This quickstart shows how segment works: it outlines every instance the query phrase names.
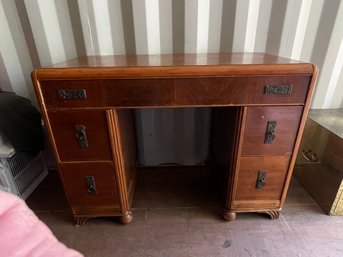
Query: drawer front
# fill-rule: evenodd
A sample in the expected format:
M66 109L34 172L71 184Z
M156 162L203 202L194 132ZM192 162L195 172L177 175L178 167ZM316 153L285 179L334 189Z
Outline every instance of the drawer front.
M106 210L111 209L119 211L120 205L116 181L115 172L112 162L88 162L86 163L65 163L60 165L61 175L68 200L75 214L85 214L92 211L94 212L98 209Z
M76 111L69 110L67 111L48 111L48 115L59 158L61 162L77 161L108 160L112 161L112 155L108 128L107 123L106 115L105 111L93 110Z
M242 150L242 156L271 156L290 155L292 154L303 108L302 106L270 106L266 107L248 107L246 115L246 121L244 130Z
M245 77L217 78L204 78L176 79L175 89L176 91L176 103L180 105L215 105L246 104L304 104L310 80L310 77L282 76L267 76L251 77L247 76Z
M174 103L174 81L170 79L98 79L96 80L73 80L65 81L61 80L55 81L41 81L40 84L45 104L47 108L85 107L104 107L108 106L125 107L153 106L166 105L170 105Z
M285 181L288 170L290 159L289 157L241 157L237 181L237 185L234 198L234 201L276 201L281 199L281 197Z

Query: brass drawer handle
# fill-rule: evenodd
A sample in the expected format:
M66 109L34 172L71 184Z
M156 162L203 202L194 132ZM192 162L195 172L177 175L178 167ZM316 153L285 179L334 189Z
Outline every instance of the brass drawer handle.
M262 189L265 185L265 183L266 171L262 170L261 169L258 173L258 177L256 183L256 189Z
M83 148L87 148L89 147L87 137L86 131L86 127L83 125L75 125L76 137L79 145Z
M275 130L277 122L275 121L268 121L267 126L265 137L264 143L267 144L271 144L274 140L276 136L275 134Z
M87 98L86 91L85 89L70 90L66 90L62 89L63 90L58 90L58 96L59 98L64 100L77 99L85 99Z
M85 177L87 188L88 193L92 194L96 194L97 192L95 182L94 176L85 176Z
M292 92L293 85L266 85L265 88L264 94L271 95L290 95Z
M311 150L305 151L307 150L302 150L302 156L308 161L312 162L316 162L318 161L318 157L316 153Z

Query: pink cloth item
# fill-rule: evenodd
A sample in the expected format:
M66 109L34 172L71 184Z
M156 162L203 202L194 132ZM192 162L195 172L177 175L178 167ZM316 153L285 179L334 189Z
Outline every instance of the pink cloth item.
M81 257L83 255L76 251L68 248L57 240L48 227L41 221L37 217L28 207L25 202L16 196L5 192L0 191L0 256L7 257Z

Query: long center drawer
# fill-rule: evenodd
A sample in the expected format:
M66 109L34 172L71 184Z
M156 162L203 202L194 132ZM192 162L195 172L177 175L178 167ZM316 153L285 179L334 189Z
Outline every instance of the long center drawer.
M181 78L175 79L171 78L141 79L121 79L75 80L41 81L40 86L43 96L44 102L47 108L119 107L143 107L166 106L194 106L198 105L207 106L222 105L287 104L304 104L307 93L310 77L306 76L246 76L244 77L193 78Z

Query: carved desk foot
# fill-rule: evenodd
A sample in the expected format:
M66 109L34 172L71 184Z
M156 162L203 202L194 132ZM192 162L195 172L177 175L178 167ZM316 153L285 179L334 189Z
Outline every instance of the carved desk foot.
M126 213L122 216L119 218L120 223L124 224L128 224L131 223L131 222L133 218L132 212L128 212Z
M232 221L236 219L236 213L231 211L227 211L225 209L223 213L223 218L228 221ZM263 211L265 212L260 212L258 213L263 213L269 215L270 219L278 219L279 217L280 211Z
M74 221L76 226L83 226L89 218L90 217L74 217Z
M128 212L121 216L119 218L119 222L123 224L130 224L133 219L133 217L132 212ZM96 218L96 216L82 216L78 217L74 217L74 221L76 226L83 226L86 222L88 219L92 218Z
M279 217L280 212L278 211L264 211L266 212L262 212L260 213L264 213L268 215L269 215L270 219L278 219Z

